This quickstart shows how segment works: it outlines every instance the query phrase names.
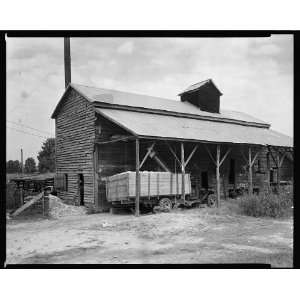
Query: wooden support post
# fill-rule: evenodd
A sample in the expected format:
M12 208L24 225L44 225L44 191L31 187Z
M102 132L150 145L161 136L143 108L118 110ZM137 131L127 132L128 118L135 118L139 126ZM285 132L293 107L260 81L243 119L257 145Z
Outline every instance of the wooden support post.
M185 165L184 160L185 162L184 151L184 144L185 143L181 142L181 163L182 179L182 196L183 204L185 204Z
M221 206L220 205L220 167L223 163L230 152L231 150L231 148L230 147L224 155L222 159L221 158L221 146L217 144L217 148L216 161L213 156L210 152L207 146L205 145L206 150L209 155L211 159L214 163L216 167L216 181L217 199L217 207ZM224 195L226 199L226 195L224 179L223 177L223 181Z
M277 185L278 191L279 193L280 181L280 171L282 162L280 160L280 155L278 151L277 152Z
M252 162L251 151L251 147L249 146L248 152L248 156L249 162L248 160L249 170L248 178L249 182L248 192L251 196L253 192L253 186L252 169Z
M267 186L269 190L270 188L270 156L269 149L266 155L267 165Z
M219 207L220 203L220 145L217 145L217 149L216 164L216 178L217 194L217 207Z
M99 178L98 173L98 146L99 145L95 144L94 156L93 158L94 176L94 201L96 209L97 210L99 209L98 188L98 182Z
M139 216L140 212L139 206L140 202L140 170L139 165L140 167L139 150L139 140L140 139L136 138L136 191L135 208L135 216Z

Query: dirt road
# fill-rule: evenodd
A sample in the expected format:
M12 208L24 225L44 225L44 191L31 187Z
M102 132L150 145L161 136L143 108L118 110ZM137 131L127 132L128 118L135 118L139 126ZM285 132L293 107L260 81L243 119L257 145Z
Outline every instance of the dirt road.
M292 219L280 220L256 218L243 216L237 214L228 209L197 208L186 210L176 210L170 213L165 213L146 215L137 218L129 214L123 215L98 214L68 217L56 220L43 219L37 220L9 220L7 226L7 264L40 263L44 264L69 263L78 264L125 263L200 263L269 263L274 267L292 267L292 256L293 238Z

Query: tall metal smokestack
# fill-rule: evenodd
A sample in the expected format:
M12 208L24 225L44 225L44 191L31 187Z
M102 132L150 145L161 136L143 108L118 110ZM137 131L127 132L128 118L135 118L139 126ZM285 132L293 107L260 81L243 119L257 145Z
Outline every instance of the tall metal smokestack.
M71 81L71 64L70 47L70 38L64 38L64 57L65 75L65 87L66 89L68 85Z

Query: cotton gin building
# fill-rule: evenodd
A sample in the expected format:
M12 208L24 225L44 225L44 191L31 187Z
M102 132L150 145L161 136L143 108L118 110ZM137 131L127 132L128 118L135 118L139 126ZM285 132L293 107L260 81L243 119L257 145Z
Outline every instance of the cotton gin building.
M211 79L190 86L180 94L180 101L105 89L91 87L70 83L51 116L55 119L56 131L56 182L59 197L69 203L93 206L99 211L105 211L112 205L107 200L106 186L109 178L114 175L127 172L136 174L135 207L140 203L141 175L146 171L160 171L172 173L171 180L182 182L180 189L176 191L176 197L183 200L186 196L185 183L185 173L190 175L192 193L197 194L202 189L214 189L218 204L220 197L225 197L243 189L249 192L258 191L271 185L291 183L293 179L293 139L270 129L270 125L244 113L234 111L220 110L220 98L222 94Z

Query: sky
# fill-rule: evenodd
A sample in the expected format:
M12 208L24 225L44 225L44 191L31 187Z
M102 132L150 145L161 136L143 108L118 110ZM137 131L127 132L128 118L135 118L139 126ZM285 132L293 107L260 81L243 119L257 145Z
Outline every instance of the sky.
M293 137L293 37L289 35L274 35L266 38L71 38L71 62L72 82L97 87L114 89L167 98L179 101L178 94L190 85L206 79L211 78L223 94L220 101L221 110L226 109L244 112L271 124L271 128ZM64 67L63 38L6 38L7 50L7 159L20 160L20 149L23 148L24 160L28 157L36 157L45 139L55 135L55 121L50 117L64 91Z

